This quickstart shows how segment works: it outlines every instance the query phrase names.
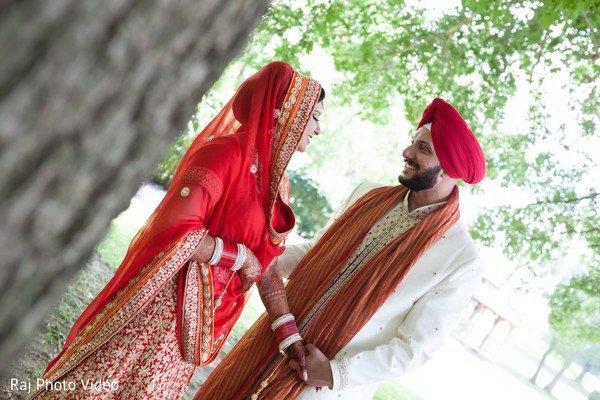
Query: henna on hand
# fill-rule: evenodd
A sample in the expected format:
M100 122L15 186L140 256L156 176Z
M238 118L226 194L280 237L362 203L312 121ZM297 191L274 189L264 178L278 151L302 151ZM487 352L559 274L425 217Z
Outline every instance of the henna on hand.
M306 382L308 379L308 373L306 363L306 357L309 353L307 349L303 344L302 341L298 341L289 346L286 352L290 359L296 361L298 367L297 371L299 375L300 379Z
M261 280L257 284L262 301L268 313L273 321L285 314L290 312L281 275L277 267L275 260L267 269Z
M204 263L210 260L215 249L215 239L207 233L202 239L197 247L191 257L192 260Z
M250 249L247 249L246 258L244 262L238 272L242 280L243 285L242 290L244 295L260 277L262 271L262 267L260 263L256 257Z

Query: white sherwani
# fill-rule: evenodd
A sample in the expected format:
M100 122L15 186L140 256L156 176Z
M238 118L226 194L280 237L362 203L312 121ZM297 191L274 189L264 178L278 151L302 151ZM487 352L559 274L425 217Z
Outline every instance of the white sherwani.
M326 388L317 393L315 388L308 387L297 399L351 399L362 400L372 398L380 382L398 377L419 366L429 359L429 354L440 347L460 320L471 296L481 280L482 263L474 243L464 224L460 220L422 255L394 292L358 333L331 361L334 383L333 391ZM384 241L373 247L380 248L391 241L381 230L402 232L419 222L421 218L442 204L424 207L408 213L406 199L386 215L376 224L357 251L366 247L369 240L375 243L383 234ZM309 242L289 247L279 258L278 264L283 276L288 276L304 255L323 234L333 221L358 199L369 191L382 185L364 183L359 186L336 212L328 225Z

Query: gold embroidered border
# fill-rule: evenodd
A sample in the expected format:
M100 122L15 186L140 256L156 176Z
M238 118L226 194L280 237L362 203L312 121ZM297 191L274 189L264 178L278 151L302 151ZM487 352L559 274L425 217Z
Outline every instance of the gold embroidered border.
M271 374L266 378L261 381L260 385L256 391L251 395L250 399L253 400L258 400L261 393L264 389L268 387L269 383L273 376L277 371L279 367L280 366L275 366L277 367L274 367ZM272 361L267 369L268 370L273 363L282 364L284 360L285 361L286 361L278 352L275 360Z
M104 344L124 326L135 317L144 306L179 270L183 264L187 262L206 233L205 228L190 232L185 239L161 252L153 261L146 266L119 291L113 300L108 303L79 333L76 338L54 367L43 376L48 381L55 382L75 367L91 353ZM33 399L42 391L32 395Z
M340 373L340 386L339 390L344 390L348 384L348 372L347 368L346 359L344 358L339 358L341 359L336 359Z
M185 279L185 284L184 295L182 301L182 305L183 315L178 317L182 318L182 324L181 339L183 355L183 359L191 363L196 363L195 352L195 348L194 344L198 341L197 329L198 323L198 296L199 286L197 283L198 276L197 263L193 262L189 265Z
M312 320L320 311L325 305L355 274L374 254L380 251L397 237L418 223L418 219L411 220L407 218L403 209L399 207L394 210L400 213L396 224L385 231L381 232L367 245L359 252L353 254L349 262L345 263L340 272L340 275L326 292L317 302L299 325L299 331L303 334Z
M286 95L274 132L273 157L271 161L270 197L268 225L272 241L279 244L290 232L276 232L271 225L273 210L282 177L299 142L307 122L311 116L312 111L320 93L321 87L315 80L294 72L289 90Z
M191 168L185 172L182 178L181 183L182 185L189 184L200 184L206 187L213 196L217 198L221 196L223 190L220 182L216 176L212 172L208 170L203 168L196 168Z
M282 200L284 203L289 205L290 199L290 181L288 175L284 173L281 179L279 190L280 195Z
M354 276L358 271L376 252L380 251L397 237L421 221L423 217L418 217L408 218L409 216L406 208L398 207L393 211L401 215L394 215L397 220L395 224L386 230L379 232L374 239L361 250L360 245L347 262L342 267L338 277L332 285L313 307L310 311L298 326L300 333L304 334L308 326L325 305L340 289L344 284ZM349 375L345 358L336 359L340 372L340 390L342 390L348 385ZM275 367L272 374L261 382L260 387L255 391L251 397L252 400L256 400L260 398L260 393L269 385L271 377L275 373L276 369ZM278 354L271 362L267 370L276 363L281 362L281 358Z
M307 315L298 326L300 333L304 334L308 326L325 305L339 290L360 268L375 252L379 251L393 240L398 235L398 231L394 229L390 229L380 233L376 238L357 254L353 253L350 261L345 263L340 272L339 276L332 285L313 307ZM346 386L349 378L345 359L337 359L341 377L341 385ZM256 390L251 397L252 400L256 400L260 398L260 393L269 385L271 377L277 369L273 369L273 373L267 378L262 381L260 387ZM266 369L268 370L275 363L280 362L280 357L278 354ZM417 222L416 221L410 221L411 225L406 226L404 230L410 229Z
M360 252L352 254L354 258L344 264L337 279L327 291L313 307L307 315L298 326L300 333L304 334L310 323L313 319L322 309L325 305L339 290L360 268L375 252L380 250L393 240L397 236L398 232L393 229L381 233ZM341 377L340 384L342 388L346 386L349 378L345 358L337 359ZM275 373L276 369L275 367L272 374L261 382L260 386L251 396L251 400L258 400L262 391L269 385L271 377ZM275 363L281 362L278 354L266 369L268 370ZM409 225L405 230L409 229L413 225Z
M214 315L219 302L214 300L213 279L213 272L209 264L193 262L190 266L187 276L183 311L182 347L185 360L198 366L203 366L213 361L224 343L225 335L223 334L216 338L214 336Z
M202 342L198 341L197 355L199 352L201 363L195 365L203 365L208 362L213 352L214 320L213 295L214 293L212 289L212 277L211 270L208 264L201 264L201 277L203 285L202 302L201 307L202 313L199 318L203 318L202 330L198 334L202 336Z

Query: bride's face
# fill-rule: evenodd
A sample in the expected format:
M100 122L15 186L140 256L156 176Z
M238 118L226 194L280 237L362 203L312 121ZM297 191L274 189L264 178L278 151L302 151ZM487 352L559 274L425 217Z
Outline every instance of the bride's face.
M313 137L320 135L320 130L319 119L321 114L323 110L323 101L316 104L313 110L310 118L306 125L301 138L295 151L301 152L305 152Z

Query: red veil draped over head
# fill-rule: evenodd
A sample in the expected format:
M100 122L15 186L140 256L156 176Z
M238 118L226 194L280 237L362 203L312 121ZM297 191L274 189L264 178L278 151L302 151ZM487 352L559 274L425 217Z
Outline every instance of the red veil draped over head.
M241 292L242 284L238 274L224 269L190 261L190 257L206 233L234 243L242 243L254 253L265 269L274 257L283 251L284 239L295 224L293 212L282 199L288 197L282 192L284 172L316 104L321 90L317 82L294 71L285 62L271 62L243 83L233 97L197 137L183 158L165 197L134 238L122 263L111 280L77 320L69 335L62 351L49 365L45 375L45 379L57 379L102 344L101 338L115 333L125 319L135 317L135 307L131 313L123 312L136 301L136 307L143 306L145 300L159 284L179 272L178 325L183 354L186 359L186 345L193 354L201 348L200 340L208 344L201 356L195 353L193 362L202 366L215 358L233 324L239 316L246 300ZM202 319L204 310L209 316Z

